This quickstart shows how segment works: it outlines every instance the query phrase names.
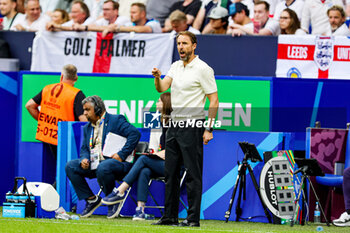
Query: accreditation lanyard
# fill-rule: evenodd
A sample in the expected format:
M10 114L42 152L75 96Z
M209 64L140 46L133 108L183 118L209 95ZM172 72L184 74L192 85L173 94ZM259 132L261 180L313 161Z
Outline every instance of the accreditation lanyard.
M9 25L8 29L9 31L14 21L18 14L18 11L12 19L10 24Z
M94 127L91 132L91 134L89 144L91 150L93 147L94 147L99 134L99 132L98 132L95 142L94 141ZM100 122L99 126L99 130L101 130L101 125L102 127L104 122L105 116L103 116Z

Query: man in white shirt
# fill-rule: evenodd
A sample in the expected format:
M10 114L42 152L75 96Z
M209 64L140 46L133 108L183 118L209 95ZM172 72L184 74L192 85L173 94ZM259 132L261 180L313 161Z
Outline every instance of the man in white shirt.
M329 20L330 26L331 24L332 35L337 36L350 36L350 31L348 27L346 26L345 22L346 16L345 18L345 13L344 9L340 6L335 5L328 9L327 13Z
M112 0L106 0L103 5L103 18L97 20L93 23L88 25L76 24L72 25L75 30L81 31L85 30L90 31L102 31L106 29L108 25L112 24L116 24L121 26L124 25L124 26L130 23L130 21L127 17L121 16L118 15L119 4L116 2Z
M16 21L16 24L12 24L11 29L9 30L26 31L35 31L44 30L46 24L50 19L49 17L41 14L40 3L39 5L39 0L28 0L24 2L25 13L25 17L24 17L20 20Z
M271 35L276 36L280 34L280 30L279 23L274 20L269 18L269 5L267 2L263 1L259 1L255 3L254 8L254 24L250 24L245 27L241 25L237 24L232 24L231 27L232 28L241 30L243 35L245 34L252 35L264 35L266 36Z
M203 152L203 143L206 144L213 139L213 130L212 125L215 120L219 103L218 98L218 92L213 69L193 53L197 46L197 41L196 37L192 32L184 31L178 34L176 40L180 60L173 63L166 76L162 80L160 70L156 68L152 69L152 74L155 78L155 87L158 92L164 92L171 88L171 100L172 108L171 119L166 137L165 164L165 206L163 218L152 225L175 225L178 221L178 212L180 189L180 182L179 173L182 162L186 170L186 183L188 202L187 218L177 226L186 227L199 227L202 190ZM209 100L208 121L208 127L202 127L205 119L204 107L207 98ZM192 127L189 122L193 122Z
M127 26L121 26L116 24L112 24L108 26L108 28L102 33L105 35L109 32L127 32L148 33L161 33L162 31L160 23L156 20L152 19L147 19L146 16L146 6L142 3L133 3L131 6L130 10L130 14L131 20L132 23Z
M0 0L0 12L3 17L4 15L2 24L0 24L0 30L10 30L11 26L15 24L22 18L24 18L24 15L20 13L19 14L16 10L17 3L16 0Z
M301 28L305 31L310 34L309 29L311 25L311 34L316 35L331 35L331 29L327 15L327 10L334 5L338 5L344 8L342 0L308 0L305 1L301 19Z
M304 0L286 0L278 3L275 9L274 16L274 20L279 21L280 15L283 10L287 8L288 8L294 11L297 15L299 19L300 20L301 20L302 12L304 4Z

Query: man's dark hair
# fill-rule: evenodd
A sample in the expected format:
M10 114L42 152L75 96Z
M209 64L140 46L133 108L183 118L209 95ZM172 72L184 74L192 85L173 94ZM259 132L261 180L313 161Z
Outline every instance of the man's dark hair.
M190 39L192 43L193 44L197 44L197 40L196 35L191 32L187 31L182 31L178 33L176 37L176 41L177 40L179 36L183 35L184 36L188 36Z
M113 0L106 0L106 2L105 0L103 4L105 4L111 2L113 5L113 10L118 10L119 8L119 3Z
M250 12L248 8L247 7L243 9L242 9L241 13L242 12L244 11L246 16L249 17Z
M265 5L265 10L268 11L269 11L270 5L270 4L265 1L258 1L253 5Z
M239 12L243 12L244 10L245 15L249 17L249 13L250 13L248 9L249 8L245 8L243 9Z

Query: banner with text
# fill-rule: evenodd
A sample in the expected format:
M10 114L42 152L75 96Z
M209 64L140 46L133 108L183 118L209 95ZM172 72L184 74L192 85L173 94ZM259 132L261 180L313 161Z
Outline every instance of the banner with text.
M31 71L38 71L61 72L63 64L72 64L77 66L79 72L88 73L112 73L135 74L150 74L153 67L158 67L164 75L169 69L172 62L174 39L170 34L145 34L131 33L109 34L103 38L101 33L91 32L48 32L44 31L37 34L33 42L33 49Z
M278 39L278 48L276 72L276 77L308 78L333 79L350 79L350 38L343 36L332 37L312 36L295 36L281 35Z

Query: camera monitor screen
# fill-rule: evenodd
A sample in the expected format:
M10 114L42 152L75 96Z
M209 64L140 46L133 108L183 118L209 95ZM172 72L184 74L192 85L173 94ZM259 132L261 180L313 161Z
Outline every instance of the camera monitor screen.
M257 161L261 162L262 161L261 157L254 144L246 142L239 142L239 144L242 150L245 155L245 159L248 160L250 159L253 162L257 162Z

